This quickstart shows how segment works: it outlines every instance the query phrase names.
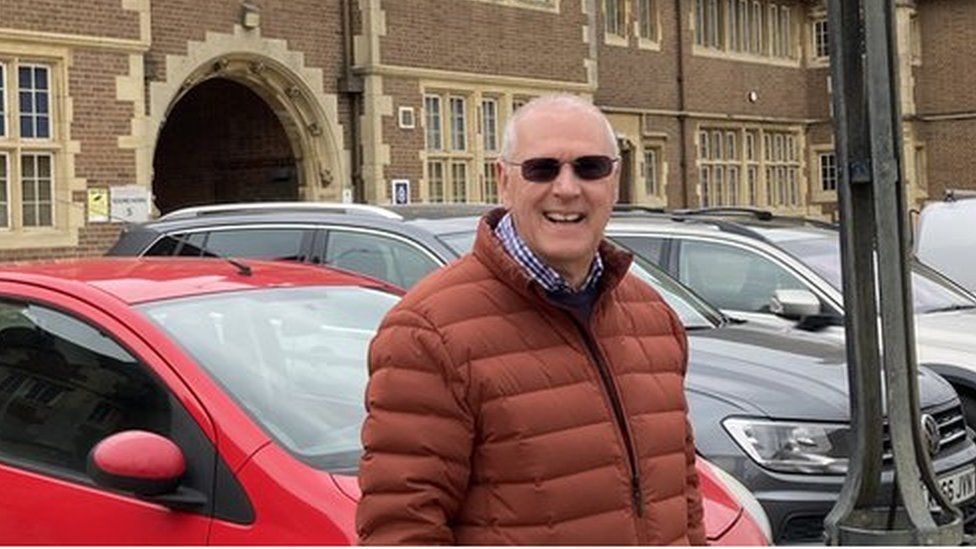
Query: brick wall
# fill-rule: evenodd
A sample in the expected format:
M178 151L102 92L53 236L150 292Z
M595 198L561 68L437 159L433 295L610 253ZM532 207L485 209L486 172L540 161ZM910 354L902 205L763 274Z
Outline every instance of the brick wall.
M946 189L953 188L976 189L976 178L972 177L976 169L973 151L976 151L976 120L950 120L922 123L918 124L918 139L925 144L928 189L929 197L940 198Z
M79 230L79 242L77 247L29 248L10 250L3 250L0 254L0 262L45 259L54 259L102 255L117 240L123 224L107 223L87 226Z
M384 169L385 181L395 178L405 178L411 181L411 201L420 201L420 184L423 173L423 167L419 153L425 148L424 128L422 119L423 111L423 98L420 92L420 84L416 79L386 78L383 84L384 94L392 96L394 116L383 117L383 139L389 144L391 153L391 164ZM414 108L416 123L414 129L399 129L396 113L401 106ZM380 198L381 203L391 200L389 185L385 185Z
M595 96L595 104L616 107L668 109L676 110L680 107L678 101L676 15L673 2L656 2L660 12L658 34L660 38L660 51L640 48L638 37L633 35L633 17L628 21L628 46L610 45L606 43L603 9L599 11L597 28L599 88ZM630 0L629 4L631 17L637 12L637 0ZM686 49L691 42L685 39Z
M139 18L136 12L123 9L121 0L91 0L77 1L55 0L1 0L0 5L0 26L26 31L37 31L57 33L89 35L124 39L140 39Z
M110 185L133 184L135 180L135 159L133 151L118 148L118 137L131 134L131 119L134 114L134 104L129 101L116 100L116 77L129 74L128 55L101 51L75 50L69 70L68 88L73 104L72 139L81 142L81 153L76 156L75 176L87 179L89 185L102 187Z
M917 112L922 115L976 110L976 73L973 69L973 61L976 57L976 4L970 0L934 0L919 2L918 13L921 41L921 65L915 68Z
M502 6L470 0L385 0L381 3L386 15L387 33L380 40L381 61L386 64L545 79L585 82L586 78L583 61L588 55L588 46L584 44L582 28L586 21L580 5L581 0L560 0L560 14L528 9Z

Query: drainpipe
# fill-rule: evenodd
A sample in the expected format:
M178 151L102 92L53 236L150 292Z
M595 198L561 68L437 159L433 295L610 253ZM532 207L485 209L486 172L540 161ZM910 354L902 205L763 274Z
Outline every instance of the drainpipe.
M677 108L679 125L679 160L682 190L682 208L690 208L690 188L688 174L688 164L686 146L686 133L687 116L685 111L686 105L686 94L684 60L684 30L683 26L684 16L682 5L682 0L674 0L677 49L677 76L676 81L678 88L678 104Z
M364 82L361 76L354 74L354 41L352 25L352 0L342 0L343 67L343 73L338 82L339 91L348 98L350 109L350 172L353 202L362 203L366 201L365 185L363 179L363 161L362 148L360 142L360 112L363 104Z

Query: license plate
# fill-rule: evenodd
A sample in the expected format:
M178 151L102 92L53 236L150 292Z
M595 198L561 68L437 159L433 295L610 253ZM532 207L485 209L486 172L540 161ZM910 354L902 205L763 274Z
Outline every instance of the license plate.
M943 492L947 497L951 503L956 504L966 501L976 496L976 467L971 466L963 469L957 470L944 475L937 478L937 482ZM934 499L929 499L930 506L933 510L939 507ZM928 492L923 485L923 491Z

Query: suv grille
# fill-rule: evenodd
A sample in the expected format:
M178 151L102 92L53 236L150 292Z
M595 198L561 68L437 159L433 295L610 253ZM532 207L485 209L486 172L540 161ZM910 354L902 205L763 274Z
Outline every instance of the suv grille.
M938 409L934 407L922 410L922 414L931 414L938 423L941 443L939 454L952 449L957 445L964 442L966 437L966 426L962 408L957 402L949 406ZM886 419L883 435L883 459L886 463L893 459L889 429Z

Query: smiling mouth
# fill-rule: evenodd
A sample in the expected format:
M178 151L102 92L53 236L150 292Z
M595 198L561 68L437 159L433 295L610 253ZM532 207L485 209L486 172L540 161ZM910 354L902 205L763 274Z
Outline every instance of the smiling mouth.
M582 222L586 216L580 213L568 213L546 212L545 211L544 216L549 222L564 224L573 224Z

